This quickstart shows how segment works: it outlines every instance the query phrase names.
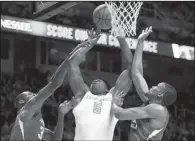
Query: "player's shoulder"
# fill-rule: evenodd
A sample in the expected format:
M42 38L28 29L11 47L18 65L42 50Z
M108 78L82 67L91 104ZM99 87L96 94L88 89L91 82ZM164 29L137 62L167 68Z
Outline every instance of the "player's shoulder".
M25 108L25 105L18 113L17 118L19 121L24 122L28 122L29 120L29 113L28 109Z
M18 114L17 117L18 121L21 120L19 121L25 122L26 120L27 113L26 110L22 109Z
M153 115L157 115L155 116L162 115L160 114L167 115L164 113L167 113L167 109L163 106L159 104L148 104L146 107L148 112L149 112Z

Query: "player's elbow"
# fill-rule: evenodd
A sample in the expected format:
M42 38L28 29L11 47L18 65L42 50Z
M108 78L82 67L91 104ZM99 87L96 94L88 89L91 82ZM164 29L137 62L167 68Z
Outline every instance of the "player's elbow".
M115 117L119 120L122 120L120 113L115 113Z
M115 117L119 120L129 120L124 111L117 111L119 112L115 112Z
M129 118L120 113L116 113L115 116L118 120L131 120Z

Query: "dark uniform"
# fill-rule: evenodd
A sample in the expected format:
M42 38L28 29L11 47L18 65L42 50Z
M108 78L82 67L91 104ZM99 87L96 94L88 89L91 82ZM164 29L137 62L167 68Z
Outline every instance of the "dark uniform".
M23 124L23 128L21 125L20 127L20 123L22 123L19 118L18 116L17 118L14 125L12 129L11 138L11 140L18 141L41 141L42 139L45 127L44 121L43 120L41 114L40 114L35 117L34 117L29 121L28 122Z
M158 130L154 129L153 125L152 127L150 120L152 119L139 119L132 121L131 122L131 126L129 136L131 141L160 141L162 139L164 131L168 122L169 116L168 116L165 124L162 129ZM143 106L147 105L149 103L145 103Z

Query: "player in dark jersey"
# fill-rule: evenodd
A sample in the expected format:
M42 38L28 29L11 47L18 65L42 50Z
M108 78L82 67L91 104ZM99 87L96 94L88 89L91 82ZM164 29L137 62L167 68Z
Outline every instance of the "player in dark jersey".
M81 47L85 46L85 44L79 44L69 55L58 68L47 85L43 88L36 94L33 93L28 91L24 92L17 96L15 103L16 108L19 109L15 124L13 128L12 127L11 137L10 141L17 141L15 140L23 141L21 140L30 141L40 141L45 138L47 140L52 140L54 141L61 140L63 135L63 122L65 113L69 111L72 104L73 103L66 103L66 102L62 105L60 107L57 126L54 132L51 132L49 129L45 128L44 122L41 114L41 110L42 106L46 99L50 97L53 93L63 82L68 70L68 61L67 61L69 57L74 56L74 52ZM66 108L63 111L62 107Z
M176 99L177 95L177 93L175 89L170 84L162 82L155 86L150 89L149 89L147 84L143 76L142 58L143 50L143 43L144 41L149 35L152 31L152 27L149 27L151 28L147 28L144 32L143 30L142 33L138 38L138 41L136 50L133 61L131 75L138 94L144 103L144 105L140 107L131 108L123 109L113 104L113 108L115 112L116 117L120 120L130 120L132 121L131 125L130 136L129 135L131 141L147 141L151 140L155 141L159 141L162 139L164 131L165 130L168 123L169 118L169 114L167 109L166 106L168 106L174 103Z

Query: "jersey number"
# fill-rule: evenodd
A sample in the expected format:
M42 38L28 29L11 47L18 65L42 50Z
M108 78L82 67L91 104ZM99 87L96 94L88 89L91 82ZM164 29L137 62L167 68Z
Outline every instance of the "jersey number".
M43 135L44 131L44 127L42 126L41 125L40 130L41 130L39 134L38 135L39 139L42 140Z
M136 120L133 120L131 123L131 128L136 129L137 129L137 124Z
M101 114L102 104L101 102L94 102L93 113L97 114Z

